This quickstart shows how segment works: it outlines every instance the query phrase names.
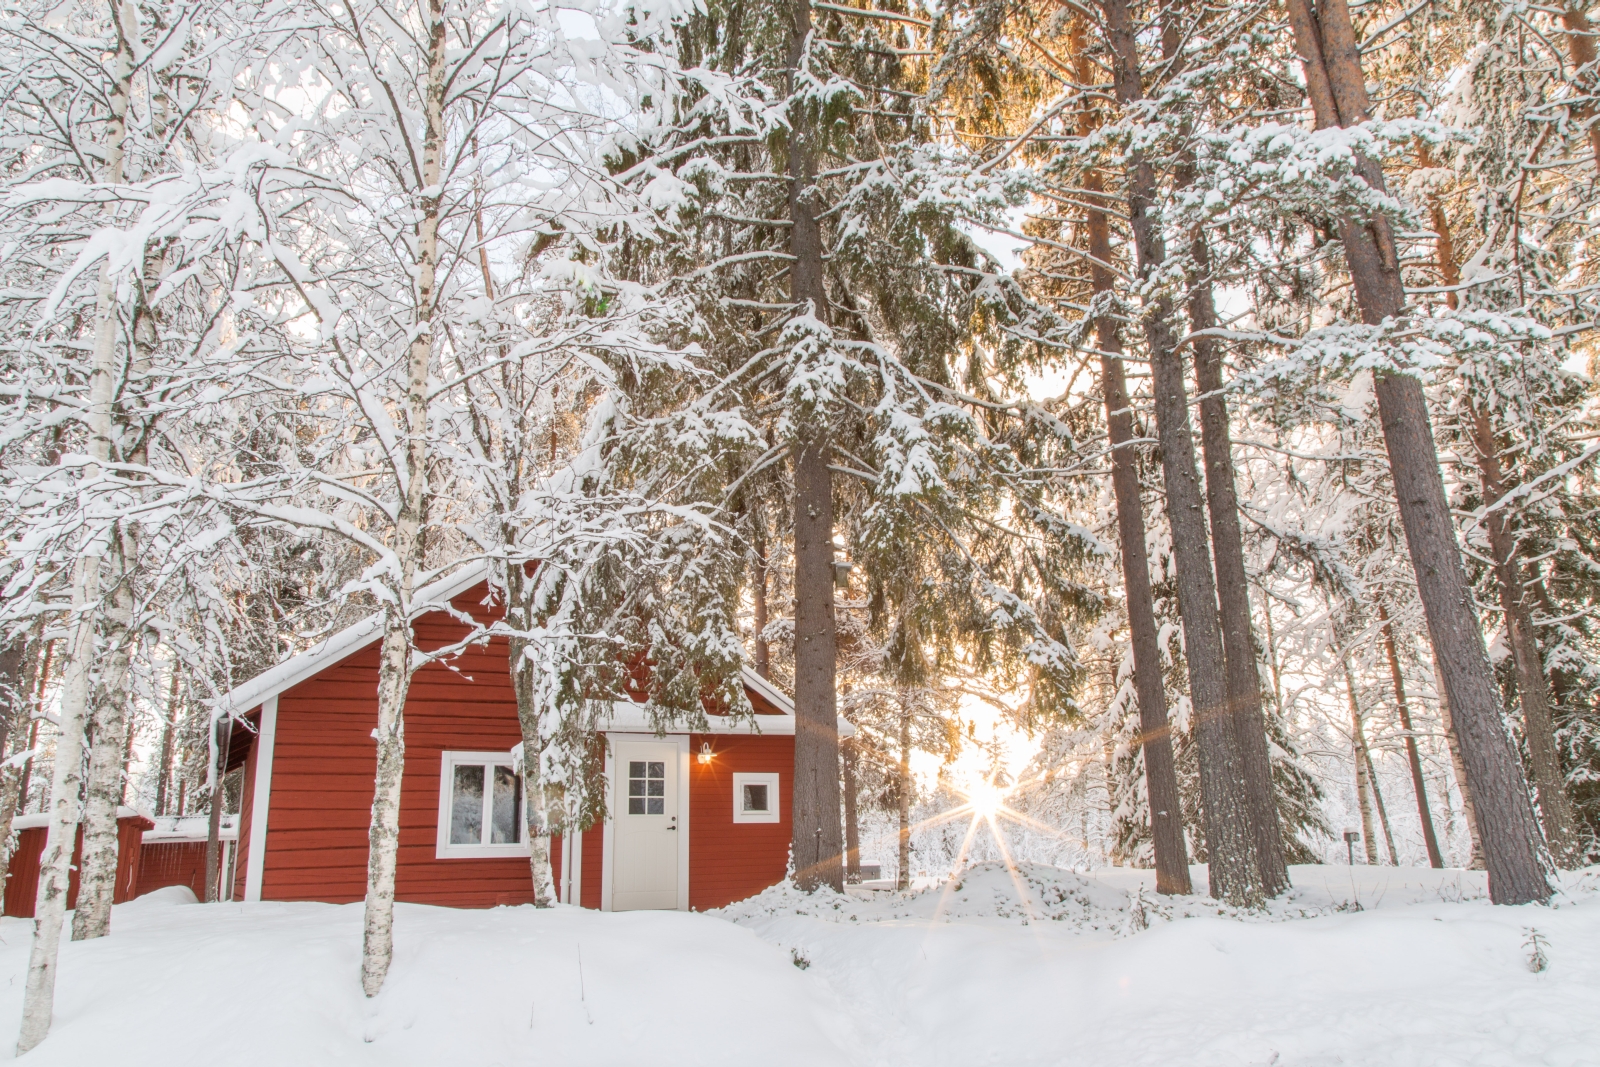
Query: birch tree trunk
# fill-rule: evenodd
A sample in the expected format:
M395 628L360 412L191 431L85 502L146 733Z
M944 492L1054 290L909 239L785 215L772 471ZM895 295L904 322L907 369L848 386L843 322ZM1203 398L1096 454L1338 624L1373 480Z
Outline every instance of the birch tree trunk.
M1370 747L1365 747L1365 756L1368 781L1372 791L1373 801L1378 814L1391 866L1398 866L1397 851L1395 847L1391 826L1379 784L1374 762L1371 755Z
M841 851L836 676L836 628L833 581L833 509L829 437L822 425L804 427L794 448L795 626L795 690L796 726L792 816L792 844L796 883L808 891L824 885L843 891L843 871ZM827 323L829 308L824 282L822 237L814 190L815 158L809 119L799 122L790 139L791 299L799 312ZM811 32L810 0L790 0L789 70L796 71Z
M1424 841L1431 868L1439 869L1444 866L1442 854L1439 847L1427 798L1426 784L1416 736L1413 726L1403 676L1391 625L1386 609L1380 602L1377 608L1393 688L1395 692L1397 715L1402 727Z
M213 722L212 737L214 752L211 762L211 781L205 865L205 903L215 903L221 898L221 853L220 838L221 822L226 803L225 780L231 750L232 718Z
M19 1056L35 1048L48 1034L52 1019L55 981L61 935L65 920L71 859L76 843L84 776L82 765L100 591L101 554L105 551L104 534L94 530L75 563L72 582L72 626L64 669L46 842L41 855L34 928L17 1050ZM101 265L98 283L87 418L89 462L82 473L85 483L97 479L110 457L118 314L115 280L108 260ZM135 11L123 0L112 0L111 11L117 46L110 60L111 76L105 144L105 159L99 179L110 185L122 181L128 108L133 68L132 32L137 28Z
M1138 742L1144 766L1158 894L1187 895L1192 892L1162 668L1162 658L1149 575L1144 512L1138 473L1132 405L1128 392L1119 331L1114 317L1107 315L1095 320L1096 341L1099 351L1123 578L1140 726ZM1091 281L1096 295L1113 293L1116 279L1108 266L1112 256L1109 221L1105 212L1095 208L1103 199L1103 183L1098 171L1084 177L1088 190L1086 218L1091 264ZM1094 83L1081 20L1074 23L1073 44L1080 84ZM1078 121L1080 137L1093 133L1093 121L1087 109L1082 109Z
M402 498L394 528L394 551L399 568L397 602L387 606L380 652L376 769L369 835L369 853L364 915L362 987L368 998L380 992L392 960L394 903L404 751L404 708L413 671L410 617L417 574L423 564L429 452L428 381L432 364L434 316L436 311L442 159L445 147L444 108L447 49L443 0L428 0L426 30L428 68L423 97L424 130L420 188L416 190L421 215L416 231L416 328L408 352Z
M89 771L85 795L80 883L73 919L72 940L86 940L108 935L118 862L118 832L117 811L123 800L128 724L127 684L131 635L130 628L134 607L129 566L129 533L120 522L111 533L110 569L116 583L111 590L111 609L106 613L105 640L110 654L105 657L93 710Z
M1354 677L1347 656L1341 659L1346 683L1351 720L1355 781L1365 854L1369 866L1378 864L1378 856L1370 797L1369 765L1358 696Z
M1171 299L1159 292L1148 299L1144 314L1144 330L1149 354L1179 600L1200 764L1211 895L1236 906L1257 907L1265 898L1266 892L1245 792L1245 772L1228 707L1225 660L1202 490L1199 480L1182 363L1172 331ZM1129 205L1140 277L1151 284L1164 266L1165 248L1156 212L1157 182L1152 165L1135 150L1128 157ZM1126 106L1143 99L1135 26L1126 0L1104 0L1117 99Z
M522 763L525 831L529 848L530 874L535 907L549 908L556 900L550 854L550 827L541 770L546 741L540 718L535 675L538 663L527 653L529 644L525 639L512 638L509 643L512 679L522 737ZM514 592L519 598L515 603L528 604L525 576L508 574L508 599ZM532 626L524 611L518 619L517 630L527 632ZM506 570L520 572L521 564L511 563Z
M1375 391L1402 523L1473 797L1493 902L1511 904L1548 900L1551 890L1545 876L1542 843L1520 763L1505 729L1503 711L1462 564L1420 380L1409 374L1391 371L1375 374ZM1358 46L1345 0L1289 0L1290 18L1319 128L1357 124L1371 117ZM1406 307L1394 235L1383 216L1341 218L1339 232L1364 322L1375 324L1405 315ZM1374 160L1358 159L1357 171L1374 190L1385 189L1382 170Z

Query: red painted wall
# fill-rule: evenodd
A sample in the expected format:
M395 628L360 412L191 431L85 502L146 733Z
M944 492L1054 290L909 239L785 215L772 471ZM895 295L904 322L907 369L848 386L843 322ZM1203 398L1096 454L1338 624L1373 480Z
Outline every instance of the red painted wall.
M12 854L4 894L4 915L29 919L34 916L42 854L47 834L46 827L33 827L18 832L18 843ZM154 823L140 815L118 819L118 861L113 903L123 903L137 895L140 876L143 832L154 827ZM67 908L75 907L79 884L78 870L82 851L82 830L81 825L75 843L69 882Z
M690 905L693 910L707 910L749 897L784 879L791 839L791 813L793 758L793 736L692 735L691 753L699 754L703 743L710 742L715 754L709 764L690 758ZM772 772L779 774L779 821L772 823L734 823L733 818L733 773Z
M143 844L137 892L139 896L157 889L179 885L187 886L199 900L205 900L205 871L206 841L149 841ZM234 899L240 899L237 889Z
M351 902L363 899L376 747L371 735L377 719L378 646L371 645L279 696L262 899ZM434 662L418 672L411 685L405 718L406 764L402 785L397 900L468 908L532 902L526 859L436 859L441 752L448 750L508 751L521 740L503 640L468 649L448 665ZM791 737L696 737L692 750L708 739L723 756L707 768L691 761L691 906L708 909L750 895L783 878L789 843L789 781L794 751ZM782 775L780 824L732 824L731 772L776 770ZM581 905L600 907L604 841L598 825L583 834ZM246 772L235 895L243 899L256 763L253 745ZM441 612L416 622L418 645L430 649L461 639L466 628ZM455 606L486 619L493 617L482 605L484 585L457 597ZM759 712L778 711L752 692ZM559 841L552 845L559 866Z

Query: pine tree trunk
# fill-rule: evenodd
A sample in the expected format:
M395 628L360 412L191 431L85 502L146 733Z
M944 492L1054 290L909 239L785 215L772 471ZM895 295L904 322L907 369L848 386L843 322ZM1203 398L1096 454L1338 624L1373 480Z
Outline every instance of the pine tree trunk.
M1188 244L1193 272L1188 281L1188 311L1191 324L1207 502L1225 663L1228 712L1244 774L1244 794L1266 896L1278 896L1290 887L1276 798L1256 652L1235 481L1231 439L1222 370L1222 344L1207 332L1218 328L1211 277L1211 260L1204 230L1196 227ZM1182 73L1184 63L1180 33L1169 8L1161 9L1163 58L1174 75ZM1173 173L1176 192L1193 185L1198 170L1193 149L1183 148ZM1186 118L1181 122L1186 136L1191 125Z
M1539 803L1541 822L1553 857L1560 866L1569 868L1582 864L1583 853L1555 739L1548 684L1527 603L1516 540L1503 510L1494 510L1486 518L1495 577L1512 652L1528 752ZM1473 441L1484 503L1491 506L1505 497L1506 488L1497 444L1488 412L1475 403L1470 411ZM1430 199L1431 220L1437 234L1436 259L1444 285L1454 287L1461 281L1447 215L1438 196ZM1419 147L1419 162L1425 167L1432 165L1426 146ZM1593 41L1583 36L1588 62L1594 61ZM1446 294L1451 309L1459 306L1456 292ZM1600 124L1590 128L1591 137L1600 137ZM1574 13L1587 31L1582 13Z
M134 607L130 572L132 534L120 523L113 531L110 558L112 610L106 613L105 642L111 648L100 677L92 715L90 762L83 815L83 840L79 887L72 927L72 940L86 940L108 935L118 862L118 808L123 801L128 729L127 680L132 633L129 628Z
M1221 345L1212 337L1196 336L1193 343L1207 499L1225 658L1228 707L1244 772L1245 798L1253 828L1264 890L1268 896L1278 896L1290 886L1274 789L1260 681L1252 632L1248 582L1233 471L1231 437L1223 382ZM1216 328L1217 320L1209 274L1209 251L1203 238L1196 237L1190 249L1199 274L1189 298L1190 320L1195 333Z
M842 892L843 874L840 817L836 677L836 634L833 581L833 510L829 439L825 428L814 423L802 429L794 446L795 682L796 730L792 813L793 859L797 885L809 891L825 885ZM799 313L827 322L829 307L824 285L822 236L814 194L815 158L809 129L794 130L790 141L791 298ZM790 0L789 70L796 70L812 26L809 0Z
M1569 0L1561 15L1574 71L1587 69L1588 73L1580 90L1592 97L1600 88L1596 83L1596 56L1595 33L1580 5L1582 0ZM1596 114L1593 102L1585 102L1572 108L1572 118L1575 124L1588 123L1588 136L1595 166L1600 169L1600 123L1595 123Z
M1369 765L1356 684L1347 657L1342 659L1352 726L1353 759L1358 806L1361 820L1365 856L1369 865L1378 865L1378 856L1370 797Z
M1505 728L1503 712L1462 565L1420 380L1408 374L1382 371L1375 376L1375 391L1402 523L1473 797L1493 902L1513 904L1547 900L1551 892L1543 870L1541 839L1520 765ZM1290 0L1290 14L1319 128L1354 125L1371 117L1357 44L1345 0L1327 0L1314 10L1309 0ZM1338 227L1363 319L1374 325L1406 314L1394 236L1384 218L1343 218ZM1356 169L1374 190L1384 190L1382 170L1374 160L1361 158Z
M770 680L771 674L769 644L763 635L768 624L768 562L765 539L761 537L756 542L754 549L755 558L752 577L753 625L754 632L753 647L754 668L760 677Z
M71 858L75 849L84 776L82 763L99 600L102 538L95 534L74 563L72 586L72 622L58 714L58 730L46 841L41 856L34 929L17 1050L20 1056L35 1047L48 1035L51 1024L60 939L65 917ZM83 480L94 481L110 458L118 314L116 286L109 261L102 262L98 283L87 418L89 464L83 470ZM137 27L137 15L121 0L113 0L111 8L118 43L110 62L112 76L101 181L110 185L122 181L128 108L133 70L133 48L124 31Z
M176 661L174 661L169 686L169 697L158 745L158 764L155 801L155 814L159 816L167 814L172 768L175 720L177 716L177 699L180 675Z
M1145 523L1137 459L1134 424L1117 323L1110 315L1098 318L1095 325L1100 358L1120 550L1140 724L1138 742L1143 761L1156 871L1156 889L1159 894L1187 895L1193 892L1183 831L1181 797L1177 781L1162 669L1162 658L1149 575ZM1116 279L1107 267L1112 255L1108 217L1103 211L1091 209L1086 212L1094 294L1112 294ZM1074 24L1074 50L1080 82L1093 84L1081 21ZM1096 171L1085 176L1089 205L1101 203L1103 183ZM1083 137L1094 132L1088 110L1080 112L1079 131Z
M394 547L399 568L397 602L386 607L380 654L378 695L377 760L369 836L369 853L364 915L362 986L367 997L377 996L383 985L393 954L393 915L404 755L404 708L412 674L410 617L416 577L424 562L424 527L428 496L428 380L432 362L439 256L438 235L441 207L441 157L446 148L443 110L447 51L443 0L428 0L427 73L423 103L425 129L422 158L421 217L417 227L416 332L408 353L404 421L406 435L405 482L395 524Z
M1228 708L1225 663L1203 498L1198 473L1182 363L1172 331L1172 310L1169 298L1157 294L1145 309L1144 322L1152 379L1187 664L1199 752L1211 895L1236 906L1257 907L1266 897L1245 791L1245 774ZM1157 182L1152 165L1135 150L1128 157L1129 205L1140 276L1148 282L1162 271L1165 249L1156 212ZM1126 0L1104 0L1113 60L1113 78L1118 100L1127 106L1143 99L1134 24Z
M1485 867L1482 846L1478 834L1478 824L1470 786L1450 710L1449 702L1436 660L1434 666L1437 693L1439 697L1439 710L1455 777L1462 800L1463 817L1468 828L1470 845L1468 869L1481 870Z
M845 881L850 884L859 884L861 880L860 851L858 812L858 768L859 752L855 738L841 742L842 756L843 798L845 845Z
M1565 777L1556 743L1542 655L1537 645L1522 581L1516 537L1508 526L1504 509L1491 510L1485 519L1508 640L1512 650L1518 697L1524 720L1524 734L1545 837L1555 861L1568 870L1582 865L1584 852L1577 833L1575 819L1565 787ZM1475 404L1472 411L1474 444L1485 506L1492 506L1503 499L1506 493L1497 444L1487 411Z
M1371 753L1370 747L1366 747L1365 754L1368 781L1372 790L1373 799L1380 821L1391 866L1399 866L1391 827Z
M1380 603L1377 608L1393 687L1395 692L1397 713L1404 734L1407 753L1424 841L1431 868L1439 869L1445 865L1437 839L1429 806L1423 769L1415 732L1413 726L1400 663L1390 621L1384 606Z
M896 889L907 890L911 887L911 830L910 817L913 783L910 763L911 751L911 712L903 698L900 702L901 714L899 726L899 755L896 792L898 823L897 846L897 874Z

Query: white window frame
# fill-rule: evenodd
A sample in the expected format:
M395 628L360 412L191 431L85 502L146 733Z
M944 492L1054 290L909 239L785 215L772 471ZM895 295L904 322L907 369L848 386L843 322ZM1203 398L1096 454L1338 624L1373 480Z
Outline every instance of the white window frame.
M511 757L506 751L443 751L441 755L441 769L436 848L436 859L476 858L508 858L528 855L526 813L517 822L518 839L515 843L466 845L449 843L451 802L455 766L487 766L495 765L515 767ZM486 770L484 796L484 826L489 826L492 809L492 778ZM527 804L524 796L520 803Z
M763 773L737 772L733 775L733 822L738 823L776 823L780 821L780 802L779 785L780 775L776 773ZM769 811L765 812L746 812L742 808L743 787L748 784L765 784L768 788Z

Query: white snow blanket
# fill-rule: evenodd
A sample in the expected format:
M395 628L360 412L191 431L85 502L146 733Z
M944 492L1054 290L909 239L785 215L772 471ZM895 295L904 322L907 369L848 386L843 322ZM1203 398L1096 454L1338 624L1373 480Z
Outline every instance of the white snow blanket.
M1077 874L1052 868L983 866L913 894L800 895L784 886L710 916L669 913L598 914L573 908L467 911L400 905L395 964L382 996L367 1002L358 987L361 905L257 904L192 905L187 889L166 890L115 909L112 938L63 946L55 1031L25 1062L41 1065L295 1065L741 1065L1158 1065L1173 1067L1595 1064L1600 1031L1600 868L1567 876L1555 907L1492 908L1480 873L1338 866L1293 868L1295 891L1264 913L1238 917L1204 898L1157 899L1146 872L1119 870ZM0 1025L7 1054L18 1020L31 923L7 918L0 925Z

